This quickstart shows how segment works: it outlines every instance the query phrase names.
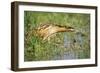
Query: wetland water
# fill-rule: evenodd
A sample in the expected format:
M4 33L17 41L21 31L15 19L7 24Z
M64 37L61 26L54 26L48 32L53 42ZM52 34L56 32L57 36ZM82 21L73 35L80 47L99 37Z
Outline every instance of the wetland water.
M78 54L75 50L76 47L78 51L82 49L83 40L82 35L82 34L83 33L79 32L75 34L72 35L74 35L73 38L69 37L71 36L66 33L64 33L64 38L63 47L65 51L64 51L62 55L59 54L54 57L53 59L55 60L59 60L72 59L78 59L79 53ZM60 46L59 45L59 47L60 47Z

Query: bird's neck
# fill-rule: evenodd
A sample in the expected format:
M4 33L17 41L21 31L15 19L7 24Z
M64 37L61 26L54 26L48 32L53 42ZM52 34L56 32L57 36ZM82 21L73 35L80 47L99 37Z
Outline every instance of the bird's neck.
M67 30L67 29L62 27L61 29L61 27L57 29L56 28L57 32L66 32Z

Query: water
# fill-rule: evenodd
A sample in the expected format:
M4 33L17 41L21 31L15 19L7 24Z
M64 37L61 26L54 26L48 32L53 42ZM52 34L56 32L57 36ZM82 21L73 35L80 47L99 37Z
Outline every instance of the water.
M78 57L79 56L75 55L74 51L69 51L67 52L66 52L62 55L58 55L53 58L53 60L69 60L74 59L78 59Z
M69 49L69 50L64 52L63 55L56 55L54 58L54 60L64 60L67 59L65 60L74 59L78 59L78 52L76 55L76 52L72 49L75 49L76 48L74 43L75 43L79 44L77 45L81 47L79 48L82 48L83 42L83 37L81 32L75 34L74 35L73 33L74 37L72 37L66 33L64 33L64 42L63 43L64 49ZM76 42L73 42L74 41ZM72 45L73 45L73 46L72 47Z
M65 33L64 36L64 48L70 48L70 44L71 44L69 36Z
M64 36L64 48L67 49L71 49L66 52L64 52L64 54L62 58L63 59L77 59L78 58L74 51L72 50L72 46L70 46L74 44L73 43L72 41L74 41L71 37L70 39L70 35L67 35L67 32ZM73 33L73 35L74 35L74 34ZM74 37L73 36L73 38L74 38Z
M83 37L81 32L80 32L76 34L76 40L80 47L82 47L83 43Z
M78 58L77 55L75 55L74 51L67 51L69 52L65 52L63 56L63 59L77 59Z

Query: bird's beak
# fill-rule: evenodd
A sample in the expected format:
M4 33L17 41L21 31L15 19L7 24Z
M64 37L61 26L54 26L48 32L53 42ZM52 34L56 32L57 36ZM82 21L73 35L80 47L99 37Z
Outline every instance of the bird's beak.
M70 29L71 32L74 32L76 30L74 29Z

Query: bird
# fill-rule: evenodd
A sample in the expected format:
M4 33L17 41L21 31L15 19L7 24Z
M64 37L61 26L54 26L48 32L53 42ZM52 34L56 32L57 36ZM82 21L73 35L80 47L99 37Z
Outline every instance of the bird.
M36 30L36 33L44 39L42 40L46 40L47 39L52 35L59 32L74 32L75 29L73 27L67 26L56 25L50 24L44 24L40 25Z

